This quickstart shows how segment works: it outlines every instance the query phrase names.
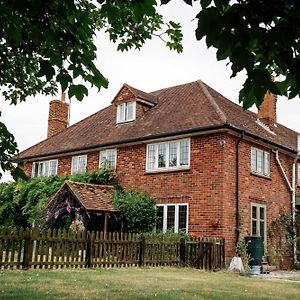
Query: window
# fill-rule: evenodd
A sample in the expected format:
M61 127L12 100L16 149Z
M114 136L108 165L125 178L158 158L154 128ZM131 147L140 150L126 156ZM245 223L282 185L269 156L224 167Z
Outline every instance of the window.
M146 171L155 171L168 169L185 168L189 167L190 159L190 140L185 138L184 140L172 141L147 145L147 150Z
M136 102L134 101L130 101L132 102L123 103L117 106L117 123L119 123L131 121L135 120L136 116Z
M258 174L270 177L270 153L253 147L251 147L251 171Z
M253 204L252 202L251 207L251 235L260 236L262 236L265 243L266 235L266 207L265 205L257 204Z
M187 232L188 230L188 204L161 204L157 205L157 219L156 230L165 232L170 230L176 232L176 233L181 232Z
M100 165L98 166L103 167L116 168L116 149L106 149L108 150L104 150L100 151Z
M300 163L298 163L298 168L297 172L298 180L297 180L299 187L300 185Z
M87 156L86 155L83 155L79 156L74 156L72 157L72 161L71 174L81 174L86 172L87 158Z
M32 168L32 177L46 177L54 175L57 175L57 160L47 160L49 161L35 162L33 163Z

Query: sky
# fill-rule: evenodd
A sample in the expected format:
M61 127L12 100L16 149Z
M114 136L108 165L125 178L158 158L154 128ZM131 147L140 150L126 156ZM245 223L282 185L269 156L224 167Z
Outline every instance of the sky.
M246 77L244 72L234 78L230 78L231 70L226 61L217 61L214 48L207 49L205 41L198 42L195 37L195 30L197 23L195 17L200 8L197 2L192 8L181 0L174 0L158 8L166 21L173 20L182 24L184 52L180 54L169 50L160 39L156 37L146 43L141 50L131 50L127 52L116 51L117 45L109 41L105 33L99 33L95 41L97 48L97 59L96 64L102 73L109 81L109 89L89 89L89 96L80 102L72 98L70 112L70 121L71 125L109 105L124 82L138 89L148 92L180 84L191 82L200 79L220 93L232 101L238 103L238 94ZM38 96L34 98L30 98L25 102L11 106L0 97L0 110L2 114L0 120L5 123L10 132L14 134L20 151L24 150L46 138L49 102L54 99L60 99L59 93L57 97L45 96ZM278 122L300 133L300 102L299 98L288 100L280 96L277 103L277 118ZM10 176L6 173L0 181L10 180Z

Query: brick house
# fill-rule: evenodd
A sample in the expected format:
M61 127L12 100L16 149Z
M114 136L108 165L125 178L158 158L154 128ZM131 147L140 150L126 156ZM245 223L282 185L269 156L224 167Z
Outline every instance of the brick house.
M291 216L294 212L299 190L300 179L298 159L298 133L276 122L276 98L270 94L266 95L264 101L258 114L244 110L202 82L194 82L147 93L124 84L113 100L110 106L67 128L68 106L64 101L55 100L50 103L47 139L20 153L20 158L24 160L24 169L28 176L43 176L91 171L100 167L104 163L116 169L120 183L126 188L146 192L153 196L157 204L159 221L156 228L163 230L185 231L195 236L223 236L226 240L226 254L228 258L234 255L236 240L245 234L262 235L268 244L267 235L268 226L282 213Z

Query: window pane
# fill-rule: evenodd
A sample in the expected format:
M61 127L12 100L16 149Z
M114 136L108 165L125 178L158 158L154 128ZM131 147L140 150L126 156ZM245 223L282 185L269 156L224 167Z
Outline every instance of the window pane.
M107 156L108 166L111 168L115 168L115 150L107 150Z
M175 142L170 142L169 145L169 167L172 167L177 166L177 143Z
M158 168L165 168L166 166L166 144L159 144L158 147Z
M255 219L257 218L257 207L256 206L252 206L252 218Z
M86 156L79 156L78 159L78 173L84 173L86 170Z
M180 166L188 165L189 163L189 142L185 140L186 141L181 141L180 144Z
M261 235L264 239L264 223L265 225L264 221L260 221L260 237Z
M269 176L270 174L270 154L268 152L264 152L264 175Z
M100 165L101 167L105 167L107 162L106 153L105 149L104 151L101 151L100 154Z
M155 169L155 145L148 145L148 156L147 160L148 164L148 169Z
M252 233L253 235L257 235L257 232L256 221L253 220L252 223Z
M298 163L298 185L300 185L300 163Z
M128 102L127 105L127 111L126 120L133 120L134 118L134 108L135 102Z
M174 232L175 220L175 205L171 205L173 206L167 206L167 230L173 230Z
M38 177L39 177L43 176L43 172L44 166L43 168L43 163L38 163Z
M260 219L263 220L264 220L265 216L264 211L265 211L264 207L260 207L259 210L260 208Z
M56 175L57 171L56 173L57 167L57 160L52 160L50 161L49 176L54 175Z
M262 173L263 159L262 155L262 151L257 151L257 171L258 173Z
M159 231L163 231L163 219L164 207L162 206L158 206L157 209L157 219L156 230Z
M38 163L33 163L33 177L38 177Z
M77 157L72 157L72 174L73 174L77 173L78 169L78 157L76 156Z
M178 231L185 232L187 231L187 205L179 205L179 209L178 222Z
M256 172L257 170L256 166L257 164L257 156L256 149L252 148L251 149L251 171Z
M125 120L125 104L123 104L125 103L121 104L117 107L119 107L119 122L124 122Z

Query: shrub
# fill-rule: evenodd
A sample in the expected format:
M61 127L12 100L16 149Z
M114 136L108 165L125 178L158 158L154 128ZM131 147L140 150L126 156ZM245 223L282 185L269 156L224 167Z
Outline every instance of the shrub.
M43 223L45 205L47 204L50 199L58 190L65 180L70 180L80 182L103 184L116 184L116 176L114 171L110 169L102 169L84 174L66 175L59 177L57 176L34 178L28 181L20 180L18 182L0 183L0 226L20 226L24 227Z
M122 213L124 222L125 230L131 232L140 233L153 231L156 223L156 209L155 202L153 198L145 194L131 191L124 191L120 190L114 193L112 203L115 208Z

